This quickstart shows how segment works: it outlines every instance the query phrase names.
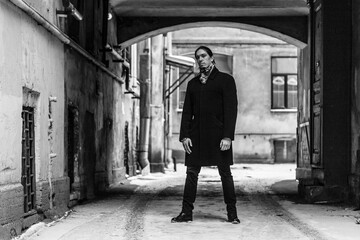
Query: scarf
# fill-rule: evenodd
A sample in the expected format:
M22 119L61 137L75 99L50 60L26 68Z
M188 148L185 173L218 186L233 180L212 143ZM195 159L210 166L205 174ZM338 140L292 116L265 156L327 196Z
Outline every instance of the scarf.
M200 70L200 78L199 78L201 83L204 84L206 84L206 82L212 71L214 67L214 64L210 64L207 68L201 69Z

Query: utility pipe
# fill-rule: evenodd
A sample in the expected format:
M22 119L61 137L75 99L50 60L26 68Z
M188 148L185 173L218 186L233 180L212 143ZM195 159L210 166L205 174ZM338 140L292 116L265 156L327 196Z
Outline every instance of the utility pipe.
M140 76L139 76L142 81L140 81L140 133L139 152L138 150L139 156L139 163L142 169L142 174L145 175L150 173L150 163L148 157L149 148L150 128L150 118L151 114L150 109L150 99L151 95L150 88L150 56L149 52L144 53L146 54L141 54L139 60L141 64L140 72Z
M56 37L63 43L69 46L75 50L92 63L98 67L102 70L107 74L123 85L124 81L114 73L107 69L104 64L100 62L92 56L85 50L83 48L73 41L63 32L45 18L35 9L27 3L22 0L8 0L21 9L46 29Z
M139 156L139 163L142 169L150 165L149 164L148 154L149 150L150 127L150 82L151 81L147 80L143 82L142 82L140 86L140 133Z
M130 69L130 64L122 58L123 57L108 44L107 43L105 48L108 50L110 50L110 53L114 56L116 60L119 60L124 61L122 63L124 67Z

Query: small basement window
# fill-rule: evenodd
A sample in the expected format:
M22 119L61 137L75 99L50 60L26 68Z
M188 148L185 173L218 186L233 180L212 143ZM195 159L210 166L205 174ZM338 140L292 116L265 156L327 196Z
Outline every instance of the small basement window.
M275 163L294 163L296 159L296 141L295 139L293 140L274 140L274 157Z

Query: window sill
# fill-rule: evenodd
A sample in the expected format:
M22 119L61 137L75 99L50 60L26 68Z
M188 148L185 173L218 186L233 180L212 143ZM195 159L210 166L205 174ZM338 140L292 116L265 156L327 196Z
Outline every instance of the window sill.
M295 113L299 110L295 109L271 109L271 112L276 113Z

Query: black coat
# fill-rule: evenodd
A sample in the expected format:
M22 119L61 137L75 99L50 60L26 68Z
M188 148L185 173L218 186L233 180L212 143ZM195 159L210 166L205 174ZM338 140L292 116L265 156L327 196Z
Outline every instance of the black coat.
M201 83L198 76L189 81L187 88L183 109L181 123L180 135L179 139L180 141L184 138L190 138L192 141L192 153L185 156L185 166L214 166L223 163L231 165L233 162L233 157L232 148L226 151L220 151L220 145L221 139L226 138L234 140L234 136L237 113L237 93L234 79L231 75L221 72L215 67L214 67L205 85Z

